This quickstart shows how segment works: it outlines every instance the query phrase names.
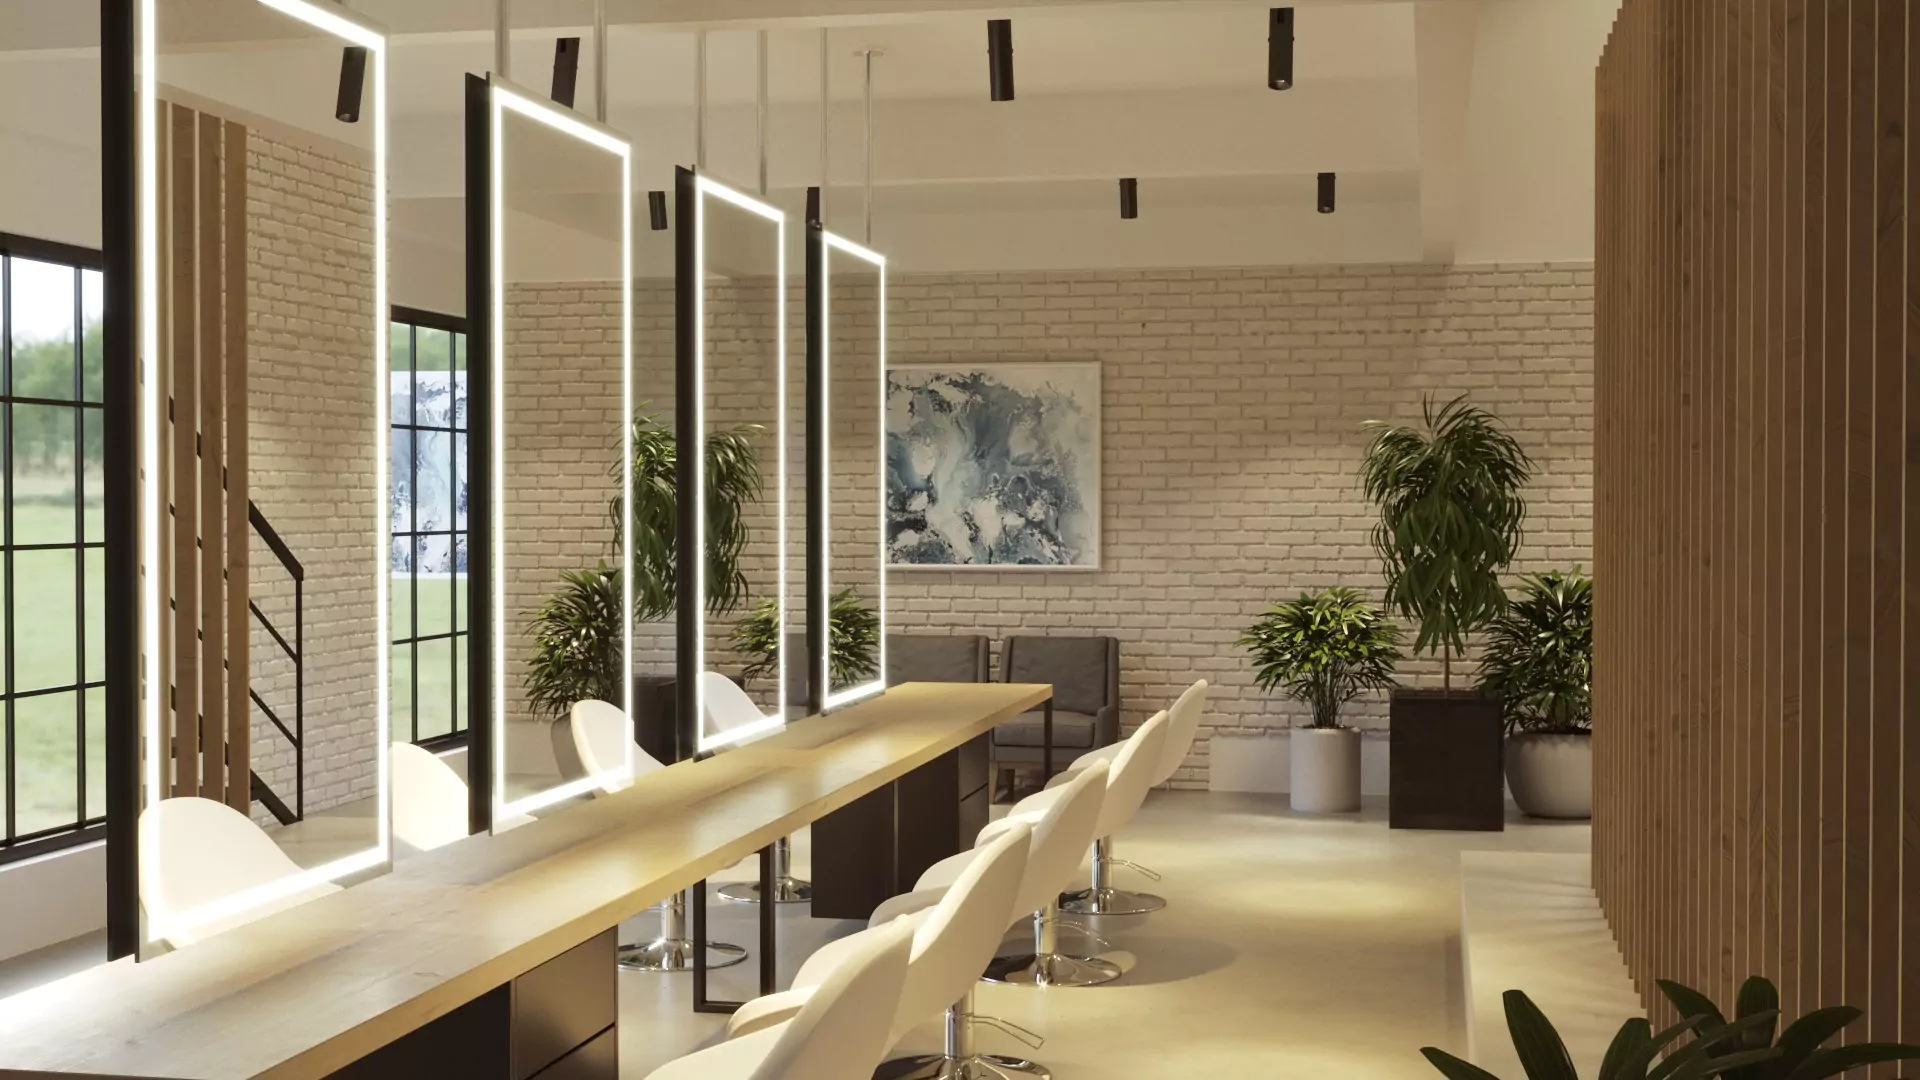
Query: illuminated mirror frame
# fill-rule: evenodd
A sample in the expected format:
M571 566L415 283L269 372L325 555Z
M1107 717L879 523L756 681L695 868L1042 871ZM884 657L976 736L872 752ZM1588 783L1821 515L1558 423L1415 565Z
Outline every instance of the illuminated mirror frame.
M621 248L622 506L633 505L632 146L625 136L495 75L489 77L489 302L491 488L492 664L492 824L496 832L516 817L589 792L630 782L636 769L636 744L632 738L625 740L625 756L621 764L509 802L506 793L506 644L509 640L505 598L505 444L505 230L503 121L508 111L541 123L560 133L617 156L621 166ZM632 717L633 593L631 526L620 529L623 595L622 652L627 667L621 708Z
M811 431L817 433L817 471L817 477L809 486L809 552L818 551L817 573L809 579L809 641L819 643L812 659L813 698L827 711L886 691L886 567L886 327L886 260L883 255L810 222L809 243L820 245L816 258L810 260L810 276L817 269L817 278L810 282L814 301L808 305L809 318L817 320L817 354L808 372L810 388L817 386L817 414L807 418ZM877 364L878 389L876 462L878 521L877 544L879 643L877 675L872 681L836 692L831 689L831 609L832 434L831 417L832 383L831 262L836 251L871 264L879 280Z
M370 566L375 581L376 623L377 842L374 847L181 913L154 908L149 897L141 898L146 907L144 941L156 945L174 932L232 917L298 893L391 862L391 822L389 780L389 436L388 337L387 35L384 29L327 0L255 0L260 4L368 51L373 75L374 209L375 276L373 302L375 482ZM141 558L141 659L147 678L142 703L144 812L161 802L163 696L152 674L162 670L161 623L167 600L160 595L161 538L167 522L160 487L165 406L153 367L159 348L159 301L156 0L139 0L137 117L139 148L138 184L139 338L144 374L141 387L140 482Z
M777 691L775 712L754 722L708 738L702 673L706 670L706 519L705 294L707 290L705 252L705 208L708 197L717 199L771 222L775 231L775 387L777 466L776 491L776 642L786 642L788 602L788 509L786 239L786 216L781 210L693 170L676 169L677 221L693 223L676 234L676 426L680 441L677 480L680 506L693 506L693 514L679 514L676 578L678 643L676 671L682 747L693 746L695 754L705 754L784 726L788 698L787 663L776 664Z

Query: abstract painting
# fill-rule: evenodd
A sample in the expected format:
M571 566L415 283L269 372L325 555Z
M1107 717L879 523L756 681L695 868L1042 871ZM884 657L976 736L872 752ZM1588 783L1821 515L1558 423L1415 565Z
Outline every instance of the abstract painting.
M887 544L890 565L982 569L1098 569L1100 546L1100 364L1088 362L893 366L886 372Z

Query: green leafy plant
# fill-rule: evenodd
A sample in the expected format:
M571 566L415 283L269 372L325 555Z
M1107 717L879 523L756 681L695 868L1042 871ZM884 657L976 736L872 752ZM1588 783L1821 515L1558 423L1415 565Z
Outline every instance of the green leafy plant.
M1589 732L1592 721L1592 580L1578 569L1525 576L1520 584L1518 597L1488 626L1480 659L1479 689L1501 700L1509 734L1517 732L1566 734Z
M674 431L645 409L651 403L643 403L632 428L634 497L631 518L637 621L654 621L673 613L676 601L678 502L676 483L677 443ZM764 430L758 425L745 425L709 433L705 441L706 477L706 607L714 613L732 612L748 598L748 582L739 562L750 534L745 522L746 505L758 501L763 489L763 478L752 440ZM618 550L621 530L630 522L617 489L607 507L614 532L613 547ZM608 473L618 486L622 470L617 456Z
M880 622L877 611L867 606L851 586L834 594L829 609L829 684L836 689L857 685L877 675ZM779 672L781 640L777 631L778 609L772 598L762 599L750 615L734 627L730 640L737 651L754 658L742 672L747 682Z
M563 716L577 701L593 699L615 702L625 699L622 681L625 670L620 615L624 597L619 570L601 564L593 570L563 572L561 588L546 599L534 614L530 632L534 642L534 656L529 660L524 685L528 704L536 714L551 717Z
M1369 421L1364 426L1375 433L1362 468L1363 491L1381 512L1371 538L1385 569L1387 608L1416 621L1415 652L1443 652L1443 684L1450 689L1452 656L1465 650L1468 636L1496 617L1507 604L1498 574L1509 565L1520 542L1527 505L1520 491L1533 475L1533 464L1523 448L1490 413L1468 403L1464 394L1436 410L1432 396L1423 401L1424 428Z
M1401 660L1400 632L1377 607L1367 603L1352 588L1336 587L1273 605L1239 637L1239 645L1250 653L1256 668L1256 683L1264 690L1282 689L1288 697L1311 707L1313 728L1339 727L1340 708L1363 692L1392 687L1394 666Z
M1684 1019L1656 1034L1644 1018L1625 1021L1604 1055L1595 1080L1698 1080L1716 1076L1733 1080L1825 1080L1874 1063L1920 1059L1920 1046L1886 1043L1863 1043L1823 1050L1819 1047L1861 1016L1859 1010L1844 1006L1817 1010L1793 1022L1774 1039L1779 1018L1778 995L1772 983L1762 977L1749 978L1739 992L1736 1017L1730 1022L1707 997L1678 983L1660 979L1657 984ZM1522 991L1509 990L1502 996L1510 1035L1526 1080L1579 1080L1571 1059L1554 1026ZM1502 1080L1497 1075L1431 1046L1420 1051L1447 1080Z

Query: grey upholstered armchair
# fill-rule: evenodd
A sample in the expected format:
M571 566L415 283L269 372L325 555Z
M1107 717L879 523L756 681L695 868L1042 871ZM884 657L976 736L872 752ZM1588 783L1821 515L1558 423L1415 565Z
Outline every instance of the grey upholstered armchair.
M1008 682L1052 683L1054 690L1054 763L1057 771L1090 749L1117 742L1120 728L1120 672L1119 641L1111 637L1016 637L1009 637L1002 643L1001 680ZM1042 767L1043 716L1036 710L997 727L991 735L991 763L997 779L1003 769Z
M990 677L990 641L985 636L973 635L948 636L889 634L886 642L887 684L891 686L907 682L987 682Z

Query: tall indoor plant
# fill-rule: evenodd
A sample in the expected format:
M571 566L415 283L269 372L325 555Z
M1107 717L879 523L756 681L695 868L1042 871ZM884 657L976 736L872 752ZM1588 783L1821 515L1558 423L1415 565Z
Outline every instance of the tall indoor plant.
M593 697L617 701L626 663L620 647L621 572L603 563L595 569L562 573L562 586L533 613L529 630L535 648L523 681L530 706L537 715L558 718L577 700ZM677 446L673 430L645 411L633 422L634 499L630 518L618 492L608 500L611 547L618 552L621 529L632 528L636 623L664 619L675 610L677 504L674 492ZM740 562L749 535L744 523L745 506L761 497L762 475L751 440L761 429L755 424L709 433L705 443L707 483L707 608L716 614L736 610L747 598L747 581ZM621 467L617 455L609 472L618 483Z
M1487 629L1480 664L1480 689L1501 702L1506 729L1505 764L1509 786L1520 809L1533 816L1584 820L1592 815L1591 761L1592 580L1577 569L1524 576L1517 597Z
M1497 419L1462 395L1439 407L1430 395L1423 402L1423 425L1407 426L1369 420L1365 428L1374 434L1362 465L1362 489L1381 514L1371 539L1384 567L1386 607L1416 624L1414 651L1441 654L1443 683L1441 691L1396 691L1391 702L1393 739L1391 823L1396 827L1500 829L1505 817L1500 755L1501 723L1498 704L1473 691L1452 691L1453 656L1465 652L1470 636L1496 618L1508 602L1499 577L1515 556L1528 506L1522 492L1534 473L1532 459Z
M1315 593L1303 593L1294 601L1274 604L1243 633L1238 643L1250 654L1256 669L1256 684L1270 692L1277 689L1310 707L1310 724L1290 731L1290 803L1295 810L1309 812L1342 812L1360 809L1360 733L1340 724L1341 707L1364 693L1394 686L1393 669L1400 659L1401 630L1351 588L1334 587Z
M829 605L828 683L833 691L865 683L877 675L880 623L878 612L864 602L853 587L845 588L834 594ZM778 604L771 598L762 598L750 614L735 626L730 639L736 650L753 659L741 672L745 682L773 675L779 670L782 643L777 632L779 617ZM804 633L788 633L788 639L804 645ZM790 693L804 693L806 686L789 687Z

